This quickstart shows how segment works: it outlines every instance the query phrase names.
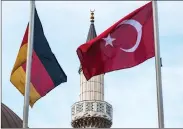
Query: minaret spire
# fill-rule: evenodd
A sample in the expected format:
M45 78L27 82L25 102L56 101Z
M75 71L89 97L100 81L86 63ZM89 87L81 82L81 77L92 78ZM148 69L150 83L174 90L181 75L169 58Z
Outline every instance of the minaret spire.
M95 10L91 11L90 9L91 15L90 19L92 20L90 20L92 24L93 22L94 24L94 14Z
M94 14L95 10L91 11L90 9L91 14L90 18L90 22L91 22L88 34L86 41L86 42L89 41L94 38L97 37L97 36L94 23ZM81 69L81 65L78 72L79 72L80 75Z
M72 127L77 128L110 128L112 124L112 106L108 103L104 101L104 75L100 75L93 77L89 80L87 81L85 78L84 74L83 74L81 66L80 67L79 71L80 77L80 93L79 98L80 96L80 101L75 103L72 107L72 121L71 123ZM91 22L87 38L86 42L87 41L89 41L97 36L94 24L94 11L96 10L91 11L90 9L91 14L90 18L90 22Z

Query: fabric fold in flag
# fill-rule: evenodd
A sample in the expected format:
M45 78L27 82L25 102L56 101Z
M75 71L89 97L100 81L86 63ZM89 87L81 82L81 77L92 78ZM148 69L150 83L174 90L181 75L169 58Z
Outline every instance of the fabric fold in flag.
M30 102L31 108L37 100L44 96L54 88L62 83L67 82L67 77L65 73L58 62L50 47L44 34L42 25L37 13L37 10L35 9L34 27L33 46L32 61L30 89ZM29 25L28 23L27 27L22 43L20 47L18 55L11 74L10 80L13 85L24 95L25 91L25 83L26 69L27 51L28 41Z
M79 46L77 50L77 54L81 63L83 72L87 80L94 76L98 75L117 70L123 69L130 68L142 63L148 59L155 56L154 45L154 38L153 21L152 2L150 2L145 5L139 8L123 18L117 22L105 31L95 38L86 43Z

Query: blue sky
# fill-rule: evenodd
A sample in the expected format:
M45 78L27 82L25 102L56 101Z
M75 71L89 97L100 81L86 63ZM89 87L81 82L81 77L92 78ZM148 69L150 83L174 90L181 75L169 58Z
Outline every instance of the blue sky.
M71 116L71 106L79 100L80 77L78 73L79 61L76 52L77 47L86 41L90 23L90 9L95 9L95 27L98 35L99 34L123 17L137 8L147 3L142 1L138 2L134 1L118 1L114 2L110 1L102 2L99 1L67 2L56 1L52 2L40 2L36 2L37 10L43 26L46 37L50 45L60 64L68 77L68 82L62 84L38 101L32 109L30 107L29 118L29 127L43 127L47 128L52 127L58 128L66 127L70 128ZM109 73L105 75L105 101L109 102L113 107L113 127L158 127L157 116L156 86L155 77L155 66L154 57L142 64L130 69L122 70ZM165 127L183 127L183 62L182 58L183 52L183 7L183 2L179 1L173 2L163 1L158 3L158 7L161 57L163 62L162 76L165 122ZM2 102L8 106L22 118L23 116L23 97L15 87L10 82L10 74L14 64L29 18L29 9L30 5L28 1L21 2L15 1L3 1L2 4Z

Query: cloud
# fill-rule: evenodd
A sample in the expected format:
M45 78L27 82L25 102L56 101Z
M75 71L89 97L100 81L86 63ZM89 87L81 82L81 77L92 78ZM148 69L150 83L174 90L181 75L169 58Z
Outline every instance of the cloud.
M164 36L167 35L169 36L174 35L183 35L183 32L181 31L183 28L183 26L181 24L183 21L183 17L182 19L181 15L183 11L183 7L182 9L183 2L181 1L175 1L177 2L169 1L161 1L159 2L158 3L158 15L159 23L160 35Z
M122 70L115 73L110 73L105 76L105 99L113 105L113 116L115 116L113 119L114 122L113 127L118 127L133 128L137 127L142 128L146 128L150 127L155 128L157 127L157 102L156 91L155 72L154 68L145 68L142 64L139 69L133 68L129 70ZM183 118L183 114L181 113L181 109L183 105L181 102L183 98L182 94L183 90L182 86L183 84L181 78L183 78L183 67L178 68L172 67L174 68L165 67L162 71L162 79L163 93L164 105L165 123L166 127L183 127L183 123L182 125L181 122ZM130 78L128 77L128 73L130 73ZM127 77L125 77L126 75L127 73Z

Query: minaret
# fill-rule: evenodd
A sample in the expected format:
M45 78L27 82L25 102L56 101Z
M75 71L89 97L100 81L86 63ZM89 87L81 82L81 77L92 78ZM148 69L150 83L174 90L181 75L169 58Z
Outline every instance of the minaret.
M80 77L80 93L79 98L80 96L80 101L72 105L72 120L71 124L73 128L110 128L112 124L112 106L108 103L104 101L104 75L100 75L93 77L89 80L87 81L85 78L84 74L83 74L81 66L80 67L79 71ZM88 35L87 40L88 41L96 37L97 36L96 33L94 23L94 11L91 11L91 23Z

